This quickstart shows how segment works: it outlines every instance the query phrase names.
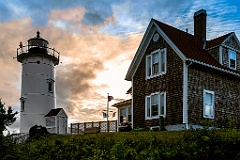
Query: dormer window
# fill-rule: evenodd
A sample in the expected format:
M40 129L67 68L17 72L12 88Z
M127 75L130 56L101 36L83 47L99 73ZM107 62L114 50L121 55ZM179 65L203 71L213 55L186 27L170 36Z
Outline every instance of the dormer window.
M236 70L236 52L235 52L231 50L229 50L229 68Z
M159 49L154 51L150 54L146 56L146 77L147 79L150 78L160 75L165 74L166 72L166 48L162 49Z

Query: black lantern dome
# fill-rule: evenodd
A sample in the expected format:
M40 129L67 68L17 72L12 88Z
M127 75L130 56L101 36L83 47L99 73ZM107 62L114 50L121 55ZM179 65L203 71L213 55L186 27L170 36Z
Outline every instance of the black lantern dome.
M33 46L43 48L47 48L49 43L48 42L48 41L40 37L40 32L39 31L35 32L37 33L36 37L32 38L28 40L28 46L31 47L35 47Z

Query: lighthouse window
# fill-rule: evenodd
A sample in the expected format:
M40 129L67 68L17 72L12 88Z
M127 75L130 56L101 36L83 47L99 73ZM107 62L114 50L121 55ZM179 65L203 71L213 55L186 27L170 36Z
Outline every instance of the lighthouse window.
M49 82L48 83L48 90L49 92L53 92L53 82L51 81Z
M48 92L53 92L54 90L54 80L52 78L48 78L50 79L47 79L48 87Z
M55 117L46 117L46 126L55 126Z
M25 98L23 97L20 98L21 104L21 111L24 111L25 109Z

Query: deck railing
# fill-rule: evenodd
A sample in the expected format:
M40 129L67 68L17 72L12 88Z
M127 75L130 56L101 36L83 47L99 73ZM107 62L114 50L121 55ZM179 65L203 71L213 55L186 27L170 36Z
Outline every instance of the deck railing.
M87 128L98 127L100 128L100 132L117 132L117 120L112 120L114 121L104 121L92 122L76 123L71 123L71 134L79 134L84 133L85 129Z
M60 54L61 53L57 51L53 48L51 48L43 46L32 45L28 45L26 46L22 46L19 48L17 48L17 59L20 61L22 61L22 55L31 54L30 50L36 48L40 49L44 49L46 50L45 54L46 52L45 56L46 55L54 57L54 60L55 58L57 62L56 62L58 65Z

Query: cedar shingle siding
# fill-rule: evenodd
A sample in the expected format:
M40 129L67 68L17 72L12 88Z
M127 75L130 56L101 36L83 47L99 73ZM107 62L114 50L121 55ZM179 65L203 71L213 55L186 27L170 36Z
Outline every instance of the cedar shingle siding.
M234 122L239 122L240 114L240 97L239 99L240 91L239 78L229 76L218 72L214 72L210 70L192 66L189 67L188 86L188 112L189 124L195 124L202 125L206 119L203 116L203 89L214 91L215 96L214 101L215 106L214 111L215 116L212 121L213 125L219 127L224 125L226 118L232 118Z
M168 124L177 124L182 123L182 99L183 95L182 91L183 81L182 77L183 73L183 62L166 42L161 36L157 42L151 41L146 51L145 55L140 64L137 70L133 79L133 105L134 103L133 111L133 115L134 127L157 126L159 125L159 119L151 120L145 120L145 96L149 95L155 92L166 92L166 105L167 103L165 123ZM162 49L163 48L167 48L167 73L150 79L146 80L145 65L146 55L158 49Z

